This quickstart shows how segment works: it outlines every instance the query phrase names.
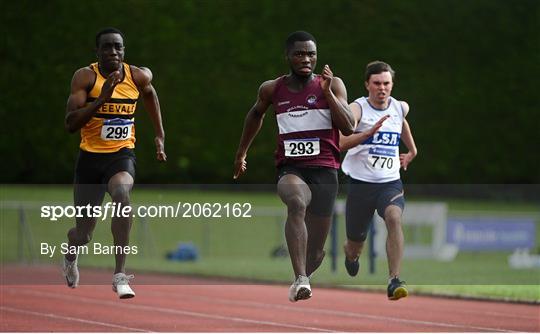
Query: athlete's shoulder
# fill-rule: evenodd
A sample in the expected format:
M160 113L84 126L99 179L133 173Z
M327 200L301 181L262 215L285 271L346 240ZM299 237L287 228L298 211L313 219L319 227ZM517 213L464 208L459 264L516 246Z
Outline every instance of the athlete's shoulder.
M403 112L403 116L406 117L410 109L409 105L406 101L398 100L396 98L396 100L400 105Z
M339 77L338 76L334 76L332 79L334 82L334 80L338 83L344 84L343 80Z
M281 75L283 76L279 76L273 79L267 80L262 83L261 88L263 85L269 87L274 88L279 84L283 84L283 82L287 79L287 75Z
M96 76L96 74L94 70L92 69L91 65L83 67L82 67L78 69L74 72L74 77L85 77L92 78Z
M352 104L356 104L360 106L360 107L364 104L366 103L367 99L365 96L360 96L362 97L359 97L353 100L354 101L350 103Z
M125 64L129 67L133 74L134 73L138 73L136 74L141 75L152 76L153 75L151 70L147 67L131 65Z
M275 78L277 79L272 79L264 81L260 86L262 88L270 87L271 88L276 86L280 79L281 78Z
M405 101L401 101L403 100L399 101L398 99L398 101L401 105L403 108L408 110L409 108L409 104Z
M151 83L151 82L153 78L153 74L152 72L149 68L145 67L141 67L133 65L126 65L129 67L134 82L137 86L142 87L146 86Z
M342 90L346 91L346 87L343 81L340 77L334 76L332 79L332 89L335 90ZM320 80L322 80L322 75L321 78Z
M274 79L264 81L260 86L259 89L259 95L264 98L270 100L272 99L275 90L278 84L279 84L283 77L279 77Z
M91 89L91 87L94 83L96 79L96 74L94 70L93 70L91 66L86 66L76 70L73 75L72 80L72 87L79 88L84 88L87 90Z

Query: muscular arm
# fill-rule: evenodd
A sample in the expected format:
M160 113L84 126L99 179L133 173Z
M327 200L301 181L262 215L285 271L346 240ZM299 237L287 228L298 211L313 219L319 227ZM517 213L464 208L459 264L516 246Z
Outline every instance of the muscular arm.
M156 156L158 161L166 161L166 155L164 149L165 132L164 132L159 101L157 94L151 83L153 76L151 70L143 67L139 68L132 66L131 68L134 81L142 97L145 108L149 115L154 129L155 136L154 140L156 147Z
M374 126L367 131L355 133L349 136L343 136L340 132L340 151L345 151L362 143L369 138L375 134L381 127L384 121L389 118L389 115L385 115L374 124ZM349 106L355 120L355 124L359 123L361 119L362 111L361 107L356 103L352 102Z
M71 88L66 107L65 128L68 132L73 133L83 127L92 117L104 102L104 101L97 99L85 107L82 107L85 105L87 98L87 91L92 82L94 81L95 73L87 68L81 68L74 73L71 83Z
M329 105L333 122L343 135L348 136L352 134L354 130L354 126L355 122L347 101L347 94L345 86L340 78L334 77L328 65L325 65L322 75L323 76L323 80L321 84L326 99Z
M67 103L65 121L65 127L68 132L73 133L82 128L92 117L96 113L100 106L109 100L113 92L116 85L120 82L121 74L117 71L110 74L104 84L100 95L96 100L85 106L88 94L88 90L95 80L95 74L90 68L81 68L74 73L71 84L71 91Z
M406 172L409 163L416 157L417 153L417 149L415 143L410 126L406 119L404 119L402 127L401 139L409 151L409 152L404 154L400 154L400 159L401 165ZM409 107L407 103L403 101L401 101L403 108L404 113L404 117L408 114L409 110Z
M263 123L264 115L271 103L273 91L275 86L275 80L265 82L260 86L256 102L247 114L245 118L243 130L238 148L236 153L234 167L234 173L233 177L236 179L247 170L247 164L246 160L247 152L253 140L260 130Z

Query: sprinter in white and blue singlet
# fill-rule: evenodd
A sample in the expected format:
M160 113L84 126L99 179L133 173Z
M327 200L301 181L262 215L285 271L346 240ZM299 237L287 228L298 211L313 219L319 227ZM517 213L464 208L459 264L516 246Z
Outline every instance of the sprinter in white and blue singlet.
M409 105L390 96L393 86L394 72L389 64L379 61L375 61L367 64L365 76L365 86L368 91L368 96L357 99L349 106L358 124L353 135L341 139L340 146L342 151L348 150L341 168L350 178L350 184L346 206L346 226L347 240L344 247L345 255L345 265L349 275L356 276L359 270L358 260L368 233L369 227L375 210L384 219L388 233L386 247L389 270L389 277L387 293L390 300L397 300L407 296L408 292L404 283L399 278L404 242L401 224L401 217L405 205L403 187L400 177L400 167L406 170L410 162L418 154L409 125L405 118L409 111ZM400 139L410 152L404 154L399 154Z
M324 256L324 246L329 229L338 187L337 172L340 157L339 144L340 132L345 135L351 134L354 127L354 119L348 107L346 89L341 79L334 77L329 65L325 65L321 76L314 74L317 58L316 41L312 35L303 31L298 31L291 34L286 40L286 56L290 69L290 73L265 82L260 87L256 103L247 114L242 135L235 159L234 179L246 171L246 158L249 147L262 125L264 115L271 104L275 112L279 130L276 153L277 180L277 191L288 210L285 232L287 244L295 277L294 281L289 290L289 300L293 302L310 298L312 294L309 277L320 265Z

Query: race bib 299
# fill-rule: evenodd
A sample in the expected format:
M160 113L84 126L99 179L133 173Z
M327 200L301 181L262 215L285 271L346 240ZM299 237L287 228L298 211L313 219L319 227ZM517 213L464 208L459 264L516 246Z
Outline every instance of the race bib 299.
M117 118L117 119L104 120L101 131L101 138L108 141L111 140L125 140L131 137L134 120L129 120L121 119Z

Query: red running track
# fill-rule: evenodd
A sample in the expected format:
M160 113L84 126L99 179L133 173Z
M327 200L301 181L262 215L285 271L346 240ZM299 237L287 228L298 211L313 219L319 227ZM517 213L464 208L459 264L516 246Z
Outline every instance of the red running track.
M288 285L240 284L224 281L153 274L138 274L132 284L137 296L128 300L119 300L110 288L111 272L81 268L81 286L76 289L70 289L63 285L58 268L47 266L3 266L2 270L0 292L0 331L17 332L21 331L42 332L46 331L89 332L344 332L540 332L540 305L534 305L411 296L396 302L388 301L384 293L370 293L348 290L317 288L316 279L313 288L313 297L309 300L290 304L287 298ZM84 282L104 282L90 285ZM36 286L36 281L45 283Z

